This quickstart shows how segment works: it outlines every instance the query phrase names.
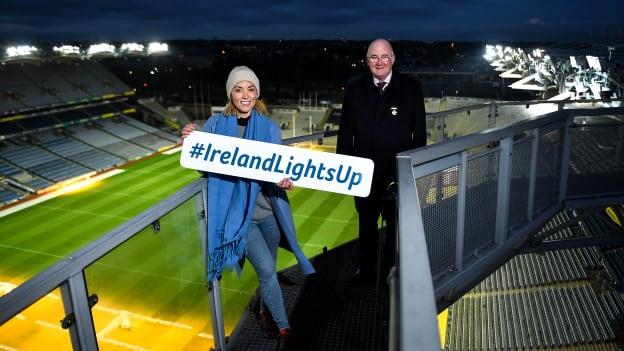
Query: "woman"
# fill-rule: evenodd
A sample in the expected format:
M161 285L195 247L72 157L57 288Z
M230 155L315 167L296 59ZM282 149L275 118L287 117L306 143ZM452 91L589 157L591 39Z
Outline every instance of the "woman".
M305 274L313 273L314 269L302 252L296 240L295 227L287 197L284 189L292 190L293 186L292 180L286 178L275 184L224 175L208 173L208 218L207 222L208 248L208 281L218 278L225 267L235 267L240 270L239 261L247 257L257 273L260 285L260 294L262 301L259 319L266 334L278 338L280 349L292 348L293 339L276 273L276 260L277 248L280 241L286 243L285 248L293 252ZM266 142L281 144L281 133L279 127L267 117L267 108L263 101L259 100L260 90L259 80L252 70L244 66L238 66L231 71L226 82L226 90L229 100L223 113L209 118L204 127L205 132ZM182 138L188 136L196 127L192 124L183 127Z

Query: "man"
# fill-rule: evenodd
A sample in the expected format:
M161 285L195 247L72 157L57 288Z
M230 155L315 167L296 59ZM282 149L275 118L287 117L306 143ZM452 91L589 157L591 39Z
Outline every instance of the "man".
M370 195L365 198L355 197L355 205L359 215L359 235L358 258L359 268L352 279L353 283L371 282L374 276L377 259L376 247L378 228L378 219L382 211L386 222L386 240L384 251L383 274L395 264L396 231L394 199L388 198L390 187L396 180L396 164L395 157L397 153L426 145L425 112L422 90L419 82L407 76L392 70L395 58L391 44L387 40L377 39L370 43L366 58L371 74L366 73L347 84L343 102L337 146L337 153L373 159L375 166Z

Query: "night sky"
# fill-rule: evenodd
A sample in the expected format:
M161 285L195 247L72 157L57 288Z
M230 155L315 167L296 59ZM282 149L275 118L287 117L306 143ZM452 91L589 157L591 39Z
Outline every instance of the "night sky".
M506 1L484 0L371 1L309 0L278 0L270 2L244 0L223 2L180 0L164 1L152 0L130 1L112 0L106 1L54 0L0 0L0 41L17 43L38 40L69 41L77 40L104 41L126 40L140 41L201 38L208 39L370 39L379 37L414 40L495 41L554 41L567 42L624 40L624 0L516 0Z

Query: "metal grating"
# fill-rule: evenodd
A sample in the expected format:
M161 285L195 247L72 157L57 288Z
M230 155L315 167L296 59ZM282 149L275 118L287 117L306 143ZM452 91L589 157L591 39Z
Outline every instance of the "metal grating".
M484 155L472 159L467 162L466 193L466 206L464 248L464 256L468 257L472 255L477 256L478 251L494 241L496 222L496 205L499 151L488 152Z
M556 286L536 289L507 291L503 293L469 294L457 301L449 310L447 331L446 350L488 350L535 349L576 346L587 344L601 345L613 342L615 337L613 320L624 311L618 297L611 292L598 297L587 283L579 283L562 287Z
M378 351L387 350L388 343L389 305L389 292L381 276L379 286L367 285L352 286L347 282L356 269L357 243L353 241L315 257L312 262L318 273L308 276L303 275L297 266L286 269L278 277L284 297L284 301L297 342L296 349L302 351L310 350L347 351L351 350L364 351ZM231 335L227 347L228 351L272 351L277 349L277 340L265 338L256 320L254 311L257 306L251 305L249 313L240 320L235 332Z
M455 166L448 169L417 179L416 183L421 203L423 222L432 274L434 278L454 268L456 234L457 228L457 195L458 173L459 166Z
M592 195L596 193L624 192L624 184L621 180L624 176L624 162L623 158L624 140L624 126L591 126L583 125L571 127L571 147L568 188L568 194L572 196Z
M624 282L624 248L619 247L621 248L617 248L610 250L605 251L605 256L607 263L608 267L611 267L610 271L615 275L616 280L620 282Z
M512 233L514 229L521 228L527 221L528 200L531 152L531 144L532 138L525 138L515 143L513 148L511 180L510 184L509 221L508 223L511 230L507 233Z
M587 270L599 266L601 262L595 248L584 248L546 252L542 254L536 253L517 255L476 286L471 292L477 293L526 288L546 285L554 283L563 283L588 279Z
M561 134L560 130L554 130L539 136L539 145L535 185L535 194L534 215L538 214L558 201L561 157Z
M544 240L558 240L569 239L577 237L579 232L578 225L568 225L564 226L562 225L569 221L573 218L576 218L576 210L565 209L558 213L546 223L542 229L538 232L538 236L543 236L548 231L550 231L561 226L564 227L552 233L548 234L548 236L544 237Z

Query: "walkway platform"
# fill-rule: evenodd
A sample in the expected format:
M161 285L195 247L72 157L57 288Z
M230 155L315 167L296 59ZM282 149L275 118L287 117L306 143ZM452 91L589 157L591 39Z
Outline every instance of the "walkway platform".
M313 260L317 273L307 277L301 273L297 266L280 272L279 276L292 329L297 335L298 350L387 350L388 340L389 290L385 281L376 283L353 286L348 284L348 280L356 270L357 242L352 242L324 253ZM277 341L264 336L256 320L257 297L250 305L247 313L241 320L230 337L226 349L239 351L248 350L276 350Z

